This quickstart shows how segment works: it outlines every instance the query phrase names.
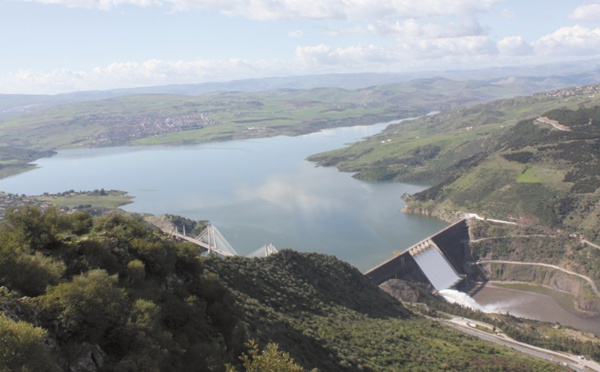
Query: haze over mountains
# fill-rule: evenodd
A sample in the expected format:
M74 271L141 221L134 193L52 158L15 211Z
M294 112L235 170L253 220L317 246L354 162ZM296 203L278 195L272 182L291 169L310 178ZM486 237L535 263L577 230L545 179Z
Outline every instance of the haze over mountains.
M600 80L600 59L567 63L555 63L540 65L505 67L493 67L475 70L456 70L398 73L377 73L331 74L300 76L274 77L193 84L183 84L90 91L73 92L53 95L28 95L0 94L0 117L49 106L62 103L104 99L130 95L147 94L197 95L213 92L254 92L285 89L310 89L322 87L330 87L354 90L375 86L398 83L403 83L415 80L435 78L442 78L462 81L477 80L491 84L512 86L519 90L519 94L527 94L571 86L592 84Z
M420 315L437 316L435 309L486 321L520 341L598 359L600 344L583 336L563 333L547 337L549 325L534 326L509 316L491 318L446 304L419 286L407 289L432 308L405 307L380 291L354 268L329 256L284 251L260 261L239 257L224 260L201 258L196 249L176 242L145 225L141 219L114 214L96 219L81 210L71 214L22 206L15 210L7 208L7 224L0 225L0 281L7 288L0 301L7 315L0 317L0 330L16 341L0 346L0 367L49 366L53 369L88 370L224 370L227 362L241 369L238 356L246 352L249 340L277 344L303 367L324 370L448 369L459 370L549 370L558 366L526 357L468 337ZM581 160L596 143L598 110L546 112L553 107L597 105L600 90L594 86L527 95L536 92L599 82L597 61L584 66L564 65L552 68L444 72L434 77L380 74L342 74L70 93L52 96L0 95L3 116L0 120L0 177L27 169L29 162L60 148L213 141L313 132L328 127L366 124L445 111L391 127L369 140L313 158L374 180L413 180L442 183L410 200L415 212L436 214L415 201L442 207L447 199L454 201L439 217L454 215L458 206L487 212L491 187L501 186L508 206L492 211L499 214L507 210L536 216L538 221L554 216L542 207L551 199L567 221L553 219L544 226L525 226L522 230L501 232L505 235L545 237L525 244L509 239L498 244L484 237L497 235L497 228L478 225L479 245L470 245L474 260L526 260L569 267L599 282L597 248L583 246L569 231L597 231L597 219L588 218L588 203L595 203L600 177L582 172ZM578 154L552 145L555 139L574 141L575 130L558 138L551 128L535 128L534 117L543 114L586 133ZM600 310L600 303L578 285L576 301L590 311ZM546 172L556 162L562 163L573 160L572 168ZM548 179L559 186L539 195L540 185ZM530 202L532 208L514 208L509 203L520 199ZM510 165L500 184L496 164ZM574 187L567 189L556 175L565 173ZM532 149L518 140L537 140L540 145ZM502 280L535 280L513 276L492 276ZM497 147L515 147L492 158ZM557 236L548 229L557 227L569 229ZM585 230L579 218L594 222ZM461 177L472 172L477 182ZM519 274L538 275L532 268ZM562 149L569 157L553 154ZM567 191L583 195L577 200ZM544 150L554 157L542 157Z

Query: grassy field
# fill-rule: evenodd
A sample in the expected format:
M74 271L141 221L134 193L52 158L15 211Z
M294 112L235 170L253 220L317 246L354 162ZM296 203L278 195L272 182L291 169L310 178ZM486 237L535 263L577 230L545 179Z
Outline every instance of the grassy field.
M78 208L84 206L91 208L116 209L121 206L131 203L132 197L128 196L126 192L111 190L105 192L105 194L92 192L86 193L66 193L59 195L46 195L38 196L35 198L45 202L48 202L59 207L66 207L70 209Z

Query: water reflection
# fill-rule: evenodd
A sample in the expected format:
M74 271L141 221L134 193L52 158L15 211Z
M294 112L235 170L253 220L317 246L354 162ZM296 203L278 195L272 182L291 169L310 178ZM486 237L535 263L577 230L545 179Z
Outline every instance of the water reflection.
M394 250L404 249L446 226L445 222L423 216L401 214L403 192L413 193L422 190L426 186L392 183L371 184L353 179L350 174L338 172L335 168L318 167L304 160L308 155L336 148L381 131L387 124L377 126L340 128L297 137L279 137L190 146L124 147L60 151L58 155L37 161L38 169L0 181L0 190L16 193L37 194L70 190L116 189L125 190L135 197L134 203L124 208L131 211L156 214L171 213L194 219L207 219L215 223L238 252L246 254L271 241L279 248L292 248L302 251L316 251L334 255L365 270L389 258Z
M278 176L270 178L264 183L254 188L243 187L238 190L237 194L241 200L253 200L260 199L275 204L283 210L289 213L302 213L305 215L311 215L317 213L329 212L336 208L340 207L340 200L331 198L323 194L322 190L326 180L306 182L307 178L302 174L296 174L290 177Z

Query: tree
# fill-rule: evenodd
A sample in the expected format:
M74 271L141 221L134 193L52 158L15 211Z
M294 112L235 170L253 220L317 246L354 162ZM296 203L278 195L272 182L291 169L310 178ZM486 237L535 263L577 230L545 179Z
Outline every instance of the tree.
M26 295L31 296L35 296L43 294L48 285L52 285L57 283L66 271L66 266L63 262L44 255L39 252L32 254L24 254L18 255L12 266L5 271L5 275L7 275L7 281L10 286L21 291ZM27 272L27 276L22 274Z
M244 353L240 358L246 371L247 372L301 372L305 370L295 363L294 359L290 357L289 353L279 350L279 345L274 343L269 343L261 353L255 340L251 340L246 343L246 345L249 349L247 354ZM228 367L228 371L233 371L232 367Z
M125 290L117 287L117 275L109 276L105 270L95 269L73 278L71 282L62 283L56 286L49 288L46 294L37 298L43 309L55 314L61 326L64 336L69 337L76 335L78 339L92 342L96 342L103 337L109 328L121 325L125 322L124 318L130 305Z
M15 236L34 250L47 248L52 243L56 241L50 225L56 221L49 217L45 222L45 215L38 207L26 205L17 209L12 207L8 208L5 214L5 218L8 223L9 228ZM50 210L48 216L50 216L56 211Z

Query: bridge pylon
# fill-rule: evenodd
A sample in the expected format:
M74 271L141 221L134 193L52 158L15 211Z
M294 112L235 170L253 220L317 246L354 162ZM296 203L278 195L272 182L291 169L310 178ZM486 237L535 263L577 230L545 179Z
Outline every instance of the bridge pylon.
M228 256L237 256L238 254L235 250L219 231L212 223L209 223L205 230L200 233L195 239L206 244L209 254L216 253L220 254L224 254Z
M270 255L278 252L277 248L271 243L268 243L249 254L246 257L252 258L257 257L266 257Z

